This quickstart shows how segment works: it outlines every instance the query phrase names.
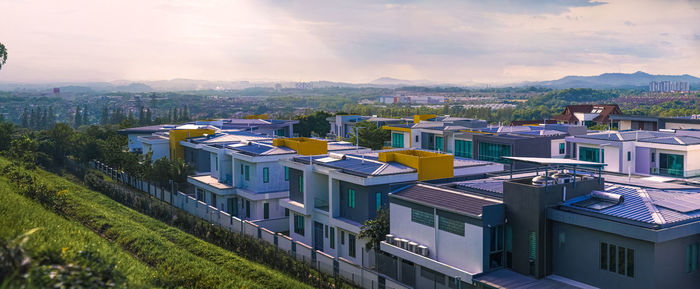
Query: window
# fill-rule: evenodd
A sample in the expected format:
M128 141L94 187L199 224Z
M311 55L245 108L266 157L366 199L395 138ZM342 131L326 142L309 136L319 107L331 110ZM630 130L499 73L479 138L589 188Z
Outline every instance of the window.
M428 212L413 208L411 210L411 221L431 227L434 227L434 217L433 212Z
M348 189L348 207L351 208L355 208L355 190L353 189Z
M219 169L218 156L215 156L215 160L214 158L215 163L215 167L218 172Z
M419 142L419 137L417 134L415 137L415 142Z
M506 159L501 158L507 156L511 156L511 149L510 145L505 144L501 144L487 143L480 142L479 144L478 159L481 160L498 162L505 163L510 162Z
M511 225L506 225L505 230L505 240L506 260L506 265L508 268L512 268L512 229Z
M341 233L341 245L344 245L345 243L345 236L344 231L339 232Z
M490 228L490 234L489 267L491 268L495 268L503 266L503 260L504 238L504 225L495 225Z
M464 236L465 232L465 226L464 222L456 220L443 216L439 215L438 218L438 229L447 232L462 236Z
M634 249L614 245L602 242L600 244L599 266L601 270L619 273L621 275L630 277L634 277L635 265L635 256Z
M332 227L330 227L330 247L331 249L335 249L335 229Z
M217 198L216 193L215 195L212 191L211 195L212 199L210 200L212 200L211 205L215 207L217 207Z
M244 171L245 172L244 175L245 180L248 181L250 178L250 169L249 169L250 167L246 165L244 168L245 168Z
M560 143L559 146L559 154L565 154L565 148L566 144L564 143Z
M627 248L627 276L630 277L634 277L634 249Z
M269 219L269 203L264 203L264 217L262 218L266 219Z
M600 269L603 270L607 270L607 257L608 247L607 243L601 242L600 245Z
M536 260L536 233L534 232L529 232L528 242L529 242L528 250L529 252L529 259L532 260Z
M325 228L324 232L325 234L325 238L328 238L329 236L329 230L328 225L325 225L324 230Z
M378 212L381 208L382 204L382 198L381 193L375 193L375 199L376 209Z
M460 140L455 140L455 155L461 157L470 158L474 157L472 155L472 141Z
M263 182L265 183L269 183L269 168L265 167L264 169L263 167Z
M289 169L288 167L284 167L284 172L285 174L284 179L285 181L289 181Z
M355 235L351 234L348 234L349 248L349 256L355 258L356 256L356 242Z
M651 161L652 163L656 162L655 157L656 159L656 155L655 152L651 152Z
M244 175L244 166L242 163L240 166L240 174L243 175Z
M304 216L299 215L295 214L294 217L294 233L304 236L304 231L305 233L304 226Z
M684 177L684 160L683 155L671 154L659 153L659 171L661 175L675 176Z
M436 136L435 139L435 150L442 151L444 151L443 141L443 137Z
M609 263L608 261L609 266L608 267L610 272L616 272L617 266L617 256L616 252L617 248L615 245L610 244L609 247Z
M579 160L585 161L596 162L601 162L601 149L595 148L583 147L579 147ZM604 162L604 149L602 149L602 162Z
M619 260L618 263L618 268L617 272L622 275L626 274L625 273L625 262L626 258L625 257L625 253L626 251L624 247L618 247L618 255L617 259Z
M246 211L246 218L250 218L251 214L250 206L250 202L251 201L247 200L245 202L246 209L245 207Z
M299 178L299 192L302 193L304 192L304 184L303 175L300 175Z
M289 209L287 208L285 208L285 217L288 217L289 215Z
M689 273L697 271L698 263L698 244L696 243L694 244L688 245L686 248L686 264L685 268L686 273Z
M631 161L631 151L628 151L627 154L627 161Z
M392 147L397 148L403 148L404 146L404 137L403 133L392 133Z

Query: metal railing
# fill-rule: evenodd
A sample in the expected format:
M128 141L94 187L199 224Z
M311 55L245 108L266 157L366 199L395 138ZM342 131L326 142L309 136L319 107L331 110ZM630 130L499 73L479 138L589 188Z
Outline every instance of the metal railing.
M654 167L650 168L650 174L655 175L674 177L678 177L687 178L693 177L700 176L700 170L690 170L686 171L679 169L657 168L652 168Z

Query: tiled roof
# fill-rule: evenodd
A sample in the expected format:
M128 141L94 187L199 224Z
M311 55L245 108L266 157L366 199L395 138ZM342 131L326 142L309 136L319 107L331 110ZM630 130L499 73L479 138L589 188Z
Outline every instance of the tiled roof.
M502 203L501 201L477 196L454 190L422 184L409 185L390 194L419 204L436 207L473 216L480 216L482 213L482 208L485 206Z
M662 144L683 145L693 145L700 144L700 138L689 136L678 136L676 137L664 137L641 140L639 141L643 142L656 143Z
M635 131L610 131L585 135L577 136L577 138L581 138L601 140L612 141L625 141L642 140L654 138L665 137L671 137L675 135L673 133L665 132L647 131L637 130Z
M504 180L498 179L480 179L476 180L472 180L459 182L455 183L457 188L468 190L471 189L481 190L495 193L502 194L503 192L503 186Z

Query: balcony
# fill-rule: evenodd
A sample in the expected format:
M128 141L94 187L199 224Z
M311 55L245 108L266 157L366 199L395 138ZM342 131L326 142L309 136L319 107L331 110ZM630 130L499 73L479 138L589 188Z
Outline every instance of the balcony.
M419 265L452 277L460 277L463 282L472 283L472 279L474 275L482 272L468 272L452 266L407 250L388 243L385 241L380 242L380 250L389 254L414 263Z
M653 166L650 170L650 174L653 175L665 176L670 177L689 178L693 177L700 176L700 170L692 170L686 171L677 169L657 168L653 168Z
M329 204L328 200L319 198L314 198L314 208L319 209L323 211L328 212L329 210Z

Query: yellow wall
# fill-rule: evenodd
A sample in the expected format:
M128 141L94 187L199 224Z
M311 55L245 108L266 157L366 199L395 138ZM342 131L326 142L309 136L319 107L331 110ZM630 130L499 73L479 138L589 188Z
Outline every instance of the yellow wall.
M432 152L413 150L401 150L403 151L384 152L380 152L378 156L378 160L384 162L397 162L410 167L415 168L418 172L418 180L421 181L446 178L454 177L454 160L452 155Z
M245 119L269 119L268 115L266 114L261 114L259 115L249 115L245 116Z
M327 142L322 140L318 140L309 138L300 137L298 138L285 138L273 139L273 145L280 147L287 147L296 151L301 155L320 155L327 154Z
M205 134L211 135L215 134L215 130L211 129L188 129L184 130L169 130L169 137L170 159L180 158L184 158L184 149L180 143L180 141L186 140L187 138L203 136Z
M418 115L414 115L414 123L420 123L420 121L425 120L433 119L437 117L437 115L433 114L416 114Z

